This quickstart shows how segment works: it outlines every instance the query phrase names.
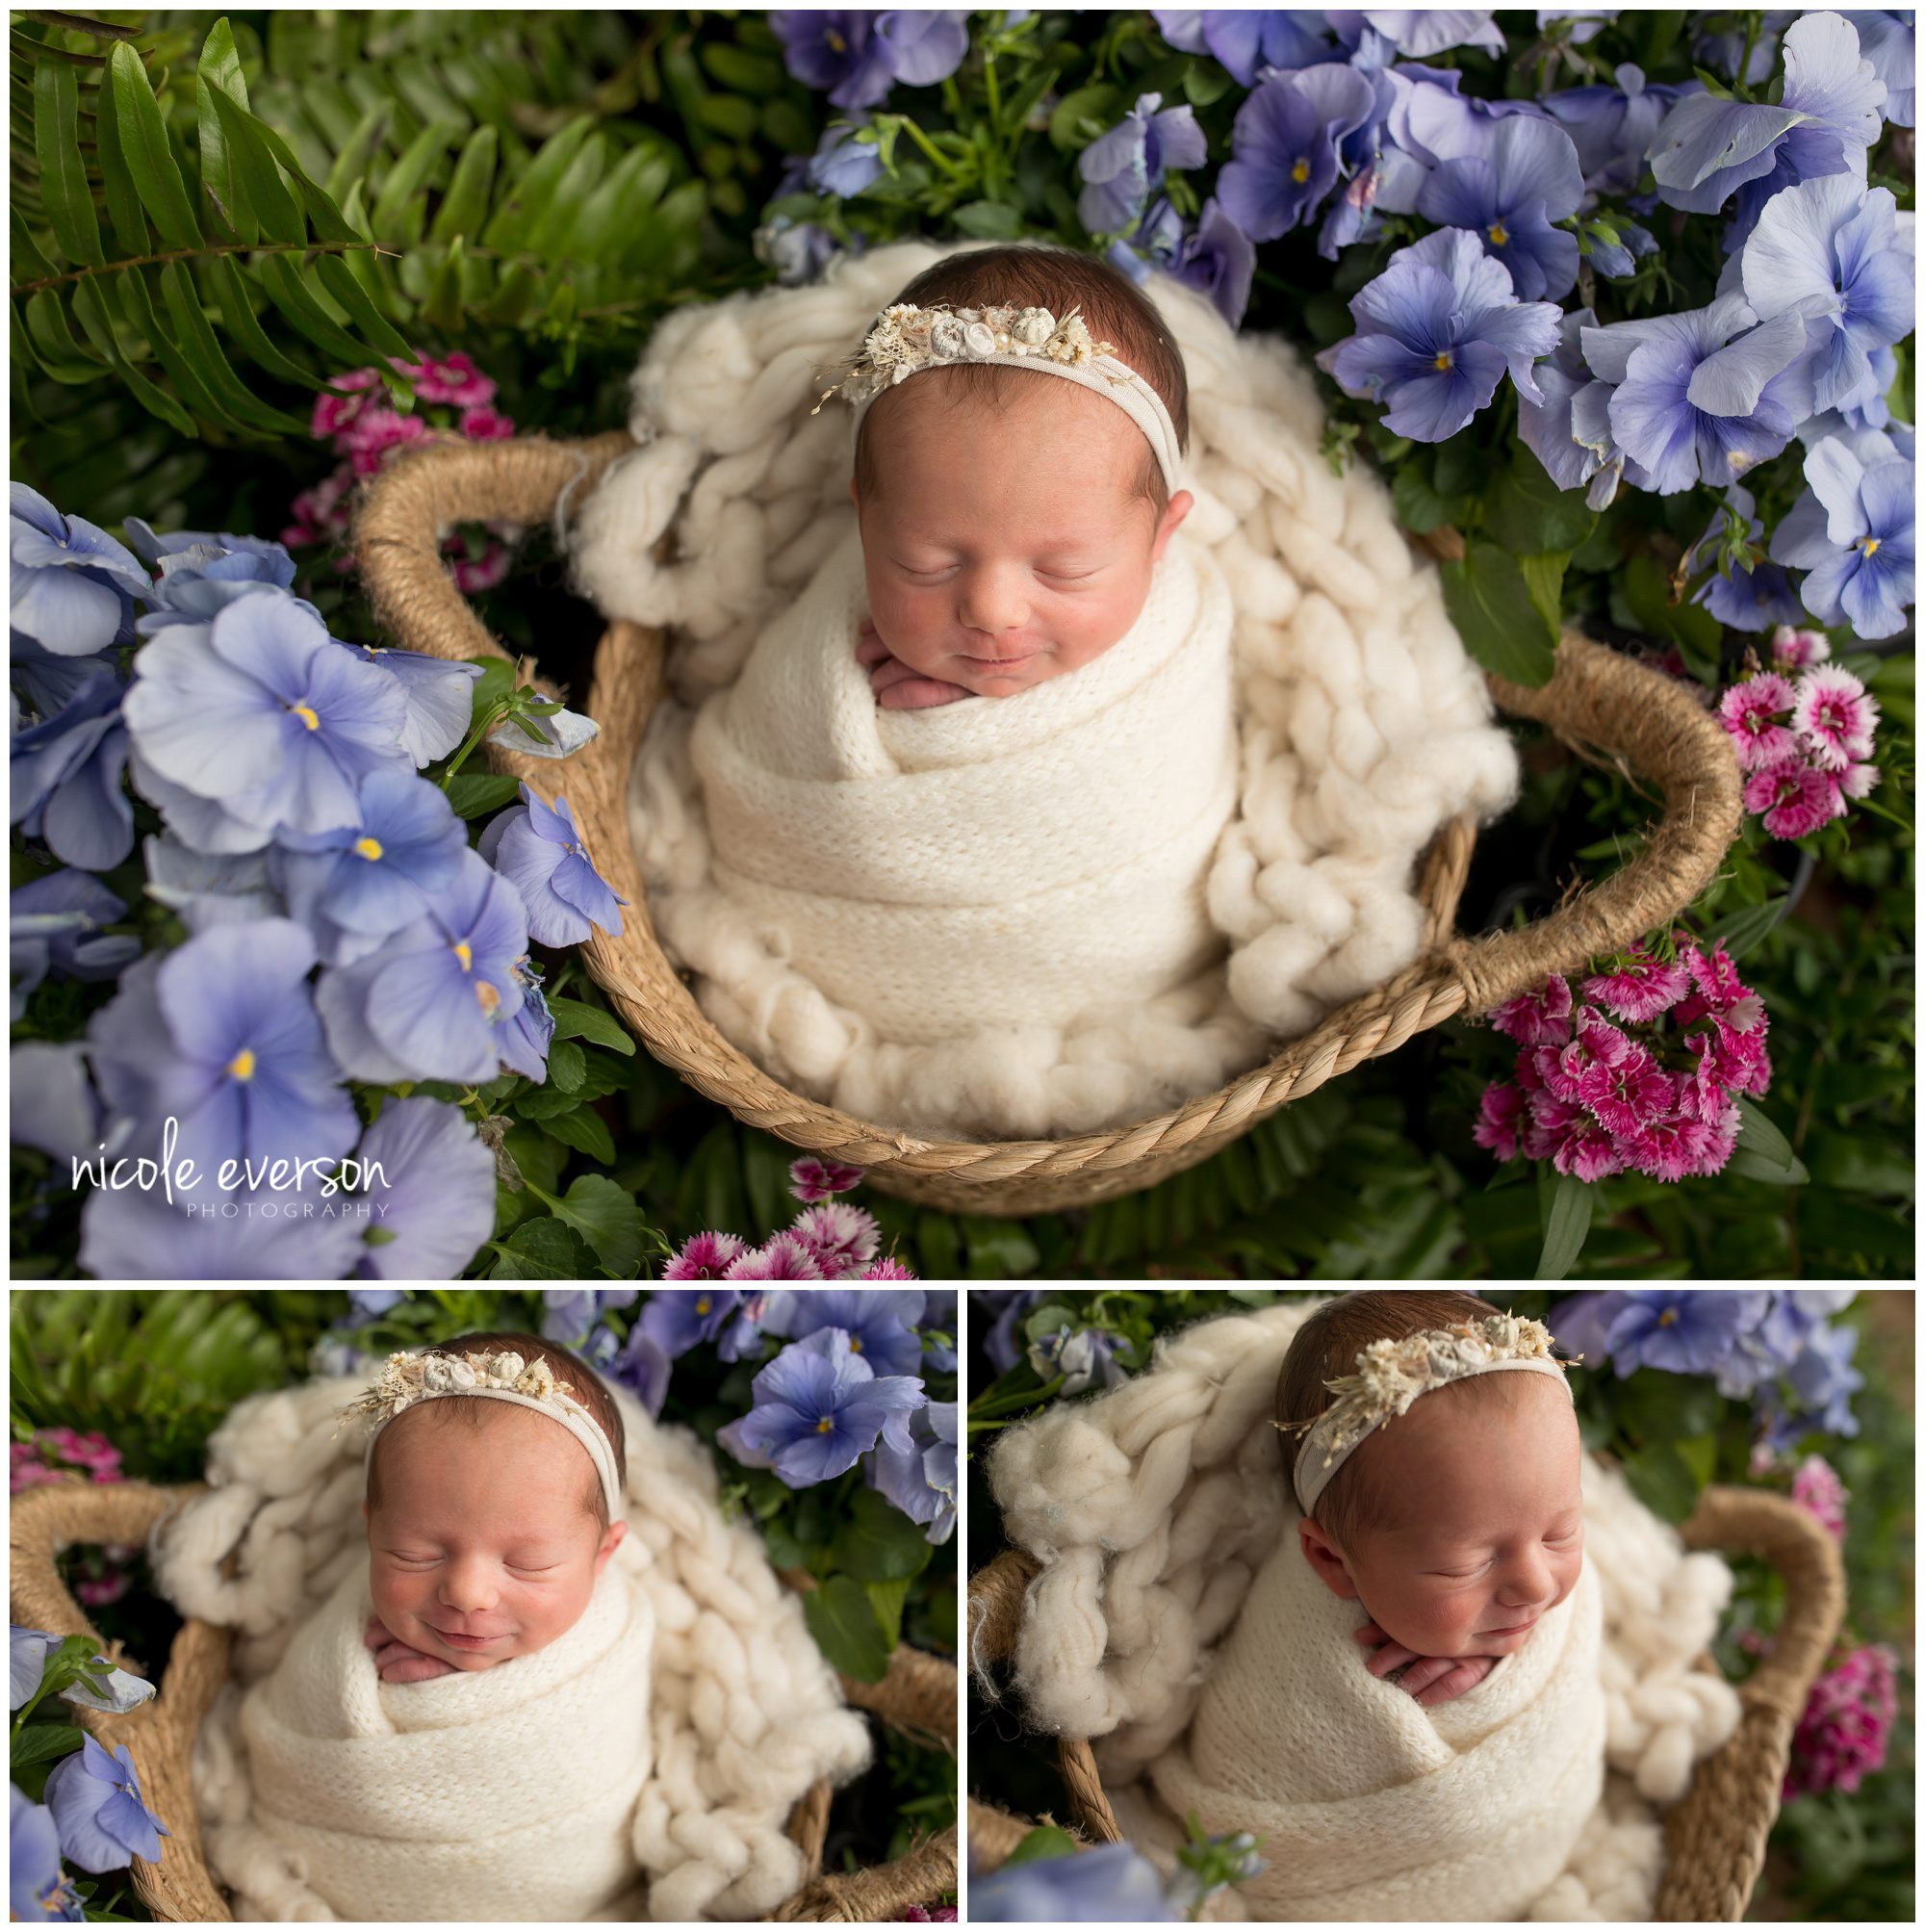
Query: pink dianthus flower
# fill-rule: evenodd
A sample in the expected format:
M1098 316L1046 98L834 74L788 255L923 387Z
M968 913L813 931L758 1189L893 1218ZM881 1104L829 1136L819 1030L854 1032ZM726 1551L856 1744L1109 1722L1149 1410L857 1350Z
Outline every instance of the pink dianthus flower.
M346 449L356 474L364 477L378 474L390 450L426 438L430 433L427 424L417 415L404 416L384 405L365 409L346 430Z
M737 1257L727 1269L723 1278L732 1280L821 1280L827 1277L812 1249L799 1235L789 1231L776 1233L761 1249L751 1249Z
M918 1279L911 1270L893 1258L880 1258L870 1262L857 1272L852 1278L870 1281L906 1281Z
M1773 632L1771 646L1774 668L1781 670L1799 670L1828 659L1832 654L1829 640L1821 631L1780 625Z
M1828 665L1807 672L1798 682L1792 721L1810 759L1825 770L1838 773L1853 761L1869 758L1880 713L1876 700L1867 695L1860 679L1840 666Z
M1733 740L1741 769L1756 770L1795 753L1798 747L1796 733L1784 719L1792 711L1796 698L1790 683L1777 672L1764 672L1728 689L1719 703L1719 717Z
M1837 777L1794 755L1783 758L1752 774L1744 788L1743 800L1746 810L1763 814L1763 828L1775 837L1792 839L1807 837L1844 811L1843 796Z
M1628 1022L1647 1022L1667 1011L1687 992L1690 981L1687 970L1677 963L1663 962L1642 952L1632 953L1608 971L1585 979L1581 991Z
M1786 1799L1835 1789L1855 1793L1863 1775L1885 1765L1887 1738L1896 1713L1896 1655L1887 1644L1871 1644L1851 1652L1838 1666L1816 1679L1795 1732L1784 1788Z
M1610 1136L1592 1122L1587 1121L1569 1130L1551 1155L1556 1172L1590 1183L1621 1172L1623 1161Z
M1596 1061L1578 1078L1578 1096L1583 1106L1606 1132L1615 1137L1629 1136L1669 1112L1675 1101L1675 1084L1645 1048L1634 1044L1613 1062Z
M789 1230L812 1252L825 1279L846 1278L850 1270L875 1256L879 1243L879 1230L874 1216L848 1202L829 1201L806 1207Z
M727 1270L745 1250L748 1245L742 1238L731 1233L708 1231L692 1236L672 1257L663 1269L663 1280L713 1280L725 1278Z
M864 1170L857 1166L831 1162L810 1155L792 1162L789 1171L791 1194L806 1203L812 1203L850 1190L860 1181Z
M1507 1082L1494 1082L1486 1088L1480 1099L1478 1120L1472 1130L1475 1143L1494 1152L1500 1161L1508 1161L1516 1156L1527 1098L1522 1089Z
M1489 1016L1493 1028L1525 1045L1552 1044L1562 1046L1570 1038L1571 992L1568 982L1560 975L1551 975L1542 990L1525 992L1498 1007Z
M377 371L371 368L350 371L328 376L330 388L318 392L311 418L311 434L317 441L337 436L350 427L372 399L366 393L376 388L380 379ZM345 396L332 394L331 389L357 392Z
M476 404L464 409L459 424L461 435L470 440L508 440L516 433L513 420L487 404Z
M1792 1500L1820 1522L1835 1538L1842 1541L1846 1529L1845 1507L1850 1493L1843 1485L1836 1473L1821 1455L1812 1454L1806 1456L1793 1476Z
M468 406L490 403L497 391L496 381L484 374L465 352L455 351L441 359L425 358L418 365L400 365L400 373L411 380L420 400Z

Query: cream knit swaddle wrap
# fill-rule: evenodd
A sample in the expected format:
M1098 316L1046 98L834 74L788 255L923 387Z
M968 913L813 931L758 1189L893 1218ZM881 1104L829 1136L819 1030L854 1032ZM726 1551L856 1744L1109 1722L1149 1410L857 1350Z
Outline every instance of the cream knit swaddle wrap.
M1181 348L1190 383L1192 509L1180 535L1214 559L1234 609L1237 809L1207 868L1206 910L1231 952L1225 981L1065 1024L1019 1021L940 1047L890 1039L829 999L746 920L722 916L701 785L685 749L690 710L736 679L758 636L855 530L848 412L834 402L813 415L821 373L845 359L903 284L949 251L911 242L838 260L823 284L677 309L657 329L637 371L629 427L641 446L570 512L577 580L605 615L670 630L675 698L657 707L629 794L630 827L654 921L679 962L705 946L697 992L719 1028L784 1083L867 1120L916 1120L927 1132L1032 1136L1093 1130L1210 1090L1263 1056L1266 1033L1292 1037L1413 962L1423 940L1414 864L1435 832L1460 811L1493 816L1515 792L1516 758L1444 608L1436 569L1414 561L1380 478L1361 461L1334 476L1320 450L1324 419L1309 371L1281 340L1233 333L1204 296L1159 274L1145 288Z
M990 1481L1009 1538L1043 1564L1027 1591L1014 1672L1028 1720L1045 1731L1090 1739L1123 1832L1168 1868L1184 1828L1155 1793L1152 1768L1190 1729L1208 1681L1260 1574L1296 1520L1272 1416L1277 1378L1292 1338L1318 1302L1309 1300L1199 1324L1157 1340L1152 1369L1098 1398L1059 1404L1002 1433L990 1456ZM1654 1807L1673 1802L1687 1790L1694 1762L1726 1741L1739 1721L1736 1692L1690 1665L1710 1641L1732 1584L1728 1566L1714 1553L1691 1553L1632 1496L1623 1479L1586 1455L1582 1467L1587 1560L1600 1587L1603 1622L1599 1675L1604 1701L1604 1791L1562 1870L1523 1916L1543 1920L1648 1919L1663 1856ZM1235 1887L1211 1901L1208 1919L1257 1917Z
M869 1762L866 1720L844 1707L836 1681L808 1632L797 1598L778 1582L754 1529L720 1513L713 1462L690 1434L655 1424L625 1389L610 1388L625 1424L628 1533L607 1567L646 1602L654 1626L651 1680L633 1716L650 1768L632 1811L630 1846L647 1887L595 1915L671 1921L762 1919L801 1886L802 1854L784 1833L791 1808L821 1778L844 1783ZM157 1527L148 1546L159 1589L183 1613L234 1628L233 1682L222 1687L193 1745L193 1784L215 1875L246 1898L245 1915L277 1919L325 1918L329 1908L276 1855L223 1861L223 1846L263 1851L267 1841L223 1836L251 1817L254 1781L239 1716L245 1690L271 1672L307 1624L367 1561L362 1442L337 1425L340 1408L366 1389L366 1378L326 1378L240 1402L209 1441L208 1488ZM441 1680L385 1691L435 1690Z
M240 1723L254 1779L253 1819L225 1829L217 1856L224 1866L280 1856L345 1919L505 1920L585 1919L640 1877L629 1840L631 1814L650 1766L648 1712L654 1616L629 1574L607 1564L579 1621L544 1649L492 1666L412 1684L381 1684L364 1634L372 1609L366 1554L319 1613L298 1631L276 1670L243 1700Z

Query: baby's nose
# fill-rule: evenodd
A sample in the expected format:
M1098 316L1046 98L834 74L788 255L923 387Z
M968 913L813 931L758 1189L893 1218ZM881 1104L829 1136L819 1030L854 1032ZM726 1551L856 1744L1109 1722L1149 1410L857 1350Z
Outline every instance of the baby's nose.
M962 586L958 615L964 628L991 635L1019 629L1029 621L1029 603L1014 574L992 571L972 572Z

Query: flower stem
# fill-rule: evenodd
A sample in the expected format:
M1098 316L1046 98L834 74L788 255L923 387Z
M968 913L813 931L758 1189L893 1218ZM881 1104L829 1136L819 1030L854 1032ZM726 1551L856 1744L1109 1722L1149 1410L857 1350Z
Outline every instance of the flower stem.
M466 739L452 759L439 781L440 787L445 791L462 764L489 731L505 716L509 708L506 702L502 701L490 708L474 727Z
M903 116L901 123L928 157L954 181L962 181L966 178L964 170L942 153L912 119Z

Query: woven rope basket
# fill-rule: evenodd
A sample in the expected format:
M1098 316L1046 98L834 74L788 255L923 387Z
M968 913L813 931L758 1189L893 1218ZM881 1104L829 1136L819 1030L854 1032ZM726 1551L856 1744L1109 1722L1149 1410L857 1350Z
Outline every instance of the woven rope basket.
M208 1868L189 1769L195 1735L228 1671L229 1630L190 1617L175 1636L155 1697L124 1716L77 1710L77 1720L109 1744L129 1746L144 1801L170 1829L158 1864L135 1857L130 1869L136 1891L156 1921L233 1921L233 1908ZM56 1551L78 1542L144 1543L163 1520L205 1485L90 1484L76 1480L28 1490L13 1498L10 1515L10 1620L18 1625L102 1641L61 1580L55 1562ZM957 1832L953 1825L887 1865L850 1873L823 1873L822 1859L832 1793L826 1781L807 1792L791 1813L786 1833L804 1853L806 1883L773 1917L780 1922L869 1922L900 1919L911 1905L930 1906L957 1885ZM842 1679L845 1695L916 1740L955 1752L957 1682L954 1665L904 1646L893 1652L887 1678L874 1686ZM118 1642L100 1646L114 1663L122 1662Z
M1777 1814L1794 1729L1842 1621L1846 1590L1838 1547L1816 1519L1783 1496L1739 1486L1710 1485L1680 1531L1686 1547L1756 1555L1780 1573L1785 1584L1785 1610L1771 1651L1739 1688L1743 1711L1738 1729L1723 1746L1697 1765L1688 1792L1662 1816L1666 1862L1652 1918L1661 1921L1737 1922L1747 1911ZM971 1579L968 1603L970 1660L984 1677L1013 1658L1029 1585L1040 1566L1027 1554L1010 1548ZM1088 1740L1063 1738L1058 1752L1070 1816L1087 1841L1105 1843L1121 1838ZM1027 1828L1027 1822L971 1802L970 1857L977 1871L1001 1865ZM1716 1671L1707 1655L1696 1667Z
M1665 803L1639 854L1613 876L1523 931L1472 940L1452 934L1476 831L1466 818L1445 827L1420 868L1425 951L1419 961L1225 1087L1135 1124L1054 1141L974 1143L930 1140L860 1121L788 1091L730 1043L708 1020L654 939L629 837L626 804L631 763L652 711L665 690L662 633L616 621L601 638L587 708L602 734L564 764L490 750L495 767L524 779L546 799L565 791L596 867L631 905L620 939L598 930L581 956L623 1021L655 1057L738 1119L810 1151L861 1167L880 1190L924 1205L974 1214L1023 1215L1087 1205L1148 1186L1202 1160L1278 1108L1460 1012L1482 1013L1556 972L1627 946L1689 905L1712 877L1741 822L1738 772L1728 736L1679 684L1573 632L1565 632L1553 681L1538 689L1489 679L1496 703L1655 781ZM454 585L439 554L439 539L458 523L497 519L526 526L562 521L632 443L625 431L578 442L439 443L405 452L368 489L353 545L376 615L403 647L452 659L504 657Z

